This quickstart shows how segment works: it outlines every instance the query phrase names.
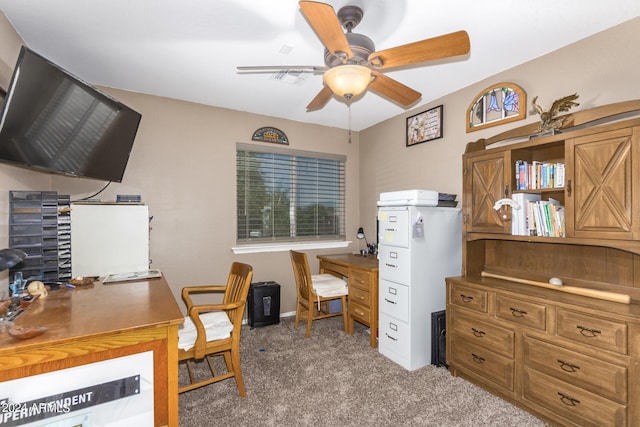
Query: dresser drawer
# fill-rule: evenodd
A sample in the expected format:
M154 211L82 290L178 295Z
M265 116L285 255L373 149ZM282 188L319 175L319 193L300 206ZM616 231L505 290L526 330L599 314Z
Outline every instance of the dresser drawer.
M500 355L494 352L469 341L458 336L454 335L450 339L451 348L456 349L451 353L450 362L468 370L502 387L512 391L514 384L514 360Z
M496 317L516 324L541 330L546 330L546 319L547 307L542 304L538 304L498 294L496 296Z
M627 407L595 394L529 368L525 368L523 390L524 398L554 412L571 421L574 425L599 427L604 426L611 426L622 427L627 425L626 418Z
M399 283L409 284L411 280L411 251L407 248L402 248L391 246L380 246L379 251L379 274L380 278L385 279Z
M371 307L370 300L370 294L369 290L363 290L359 288L355 287L349 287L349 294L348 298L350 303L355 303L362 306L367 307Z
M609 398L617 400L623 403L627 403L627 371L626 367L616 365L573 351L525 336L524 345L524 353L525 363L529 366L559 379L581 387Z
M486 291L476 289L453 283L449 286L449 302L454 305L483 313L487 313L487 304L488 296Z
M571 311L562 309L558 309L557 316L557 335L563 337L589 345L603 349L614 351L623 354L627 354L627 326L625 323L617 322Z
M362 305L355 303L350 303L348 310L349 315L354 319L370 327L371 328L370 322L371 316L371 311L370 307Z
M451 316L451 323L453 330L450 332L466 340L475 344L480 345L510 358L514 357L514 332L475 319L465 315L456 310L452 310L448 315Z
M387 314L394 317L399 320L407 322L409 315L409 290L408 286L399 284L385 280L380 280L379 299L379 312Z
M369 272L357 269L350 269L348 277L349 286L361 289L369 292L371 285L371 275Z

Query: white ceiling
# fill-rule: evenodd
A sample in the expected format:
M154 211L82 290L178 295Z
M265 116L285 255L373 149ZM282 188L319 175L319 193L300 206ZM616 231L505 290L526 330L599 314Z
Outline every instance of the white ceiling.
M321 75L305 75L305 79L275 79L269 74L240 75L235 68L242 65L324 65L323 46L300 12L298 0L0 0L0 8L29 47L89 83L255 113L342 128L349 128L349 115L347 105L334 98L320 111L306 112L306 106L322 88ZM337 10L347 4L356 4L364 10L364 18L355 31L370 36L379 50L466 29L472 42L469 56L386 73L391 77L423 94L414 108L485 78L640 15L640 0L622 0L327 0ZM351 129L361 130L404 112L403 108L373 93L367 93L351 105Z

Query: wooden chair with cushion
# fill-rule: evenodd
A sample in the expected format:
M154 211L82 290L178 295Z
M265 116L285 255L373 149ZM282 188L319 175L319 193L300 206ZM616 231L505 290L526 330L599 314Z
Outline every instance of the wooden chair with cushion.
M290 254L297 288L297 296L296 315L294 323L295 328L298 328L300 319L303 318L307 320L306 337L310 337L311 329L313 320L338 316L342 316L344 331L348 333L347 310L347 300L348 290L347 283L341 278L328 274L311 275L306 253L291 250ZM341 311L331 313L328 304L333 300L341 300Z
M179 328L178 353L178 360L186 362L191 384L178 388L180 393L233 377L235 378L240 397L246 396L240 364L240 335L245 305L253 273L252 267L246 264L235 262L231 266L227 286L194 286L182 288L182 297L187 306L188 314L183 325ZM212 377L201 380L196 380L191 364L192 360L201 360L206 358ZM194 305L191 294L224 293L222 303ZM211 356L223 356L227 372L218 374L212 362Z

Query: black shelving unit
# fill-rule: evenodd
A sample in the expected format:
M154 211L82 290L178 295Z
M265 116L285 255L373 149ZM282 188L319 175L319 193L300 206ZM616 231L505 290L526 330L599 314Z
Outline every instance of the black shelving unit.
M72 276L71 269L71 201L69 195L58 195L58 280L63 281L69 280Z
M31 280L58 281L60 276L59 269L60 262L59 253L59 197L56 191L9 191L9 208L10 212L9 225L9 247L17 249L22 249L27 255L27 259L10 269L10 279L12 282L15 272L22 271L24 279ZM68 263L70 267L70 257Z

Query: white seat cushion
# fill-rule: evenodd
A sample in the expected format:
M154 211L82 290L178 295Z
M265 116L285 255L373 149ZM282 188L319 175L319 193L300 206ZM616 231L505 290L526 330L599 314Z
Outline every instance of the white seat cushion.
M200 314L200 318L206 331L206 341L211 341L218 340L230 337L233 327L226 313L221 311L217 311ZM178 348L187 351L194 347L197 336L197 330L191 318L187 315L183 324L180 326L178 332Z
M330 274L320 274L316 275L312 275L312 285L315 292L319 297L326 297L348 295L348 287L346 281Z

